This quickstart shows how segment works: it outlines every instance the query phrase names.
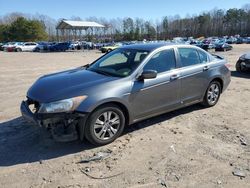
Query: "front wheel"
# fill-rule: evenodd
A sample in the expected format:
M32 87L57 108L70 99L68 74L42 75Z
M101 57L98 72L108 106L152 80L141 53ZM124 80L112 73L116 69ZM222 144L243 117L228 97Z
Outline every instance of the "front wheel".
M112 142L118 137L120 136L123 131L125 124L125 119L124 114L120 108L118 106L114 105L107 105L102 107L101 107L94 111L89 117L86 123L85 134L86 139L90 142L95 145L103 145L108 144Z
M238 60L240 61L237 61L236 66L235 64L236 71L240 72L244 72L245 71L245 67L242 66L242 61Z
M16 51L17 52L21 52L23 50L21 48L17 48Z
M202 105L206 107L211 107L217 104L218 101L221 93L221 84L217 81L212 81L209 85L207 89L206 93L203 99Z

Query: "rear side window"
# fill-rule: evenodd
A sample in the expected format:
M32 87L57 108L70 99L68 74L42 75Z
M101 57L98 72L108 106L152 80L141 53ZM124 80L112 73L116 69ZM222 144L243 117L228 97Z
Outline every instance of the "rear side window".
M144 67L144 70L156 70L158 74L159 73L160 73L174 69L175 69L176 65L176 63L174 51L173 49L167 49L169 50L164 50L157 53L150 59Z
M199 55L196 49L190 48L179 48L178 50L179 52L182 65L182 67L190 66L194 65L199 64L201 63Z
M200 51L198 51L201 63L205 63L209 62L209 60L208 56L205 52L198 50Z

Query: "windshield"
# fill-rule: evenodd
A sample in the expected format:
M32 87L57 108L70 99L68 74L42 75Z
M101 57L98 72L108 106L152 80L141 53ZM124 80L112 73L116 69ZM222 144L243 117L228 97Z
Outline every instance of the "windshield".
M108 75L110 76L125 77L131 74L139 65L145 58L148 54L149 52L144 50L126 49L120 48L122 49L117 49L105 55L98 60L87 68L88 70L96 72L102 74Z

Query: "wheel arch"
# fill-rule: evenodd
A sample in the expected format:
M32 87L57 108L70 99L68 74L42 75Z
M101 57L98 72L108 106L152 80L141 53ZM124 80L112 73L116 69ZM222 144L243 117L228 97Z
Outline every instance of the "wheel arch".
M216 76L214 77L209 81L207 86L202 96L201 100L203 100L204 97L207 91L209 84L214 81L218 81L220 83L221 87L221 92L222 94L224 84L223 81L223 80L220 76Z
M221 93L222 93L224 85L223 79L220 77L216 77L212 79L209 84L214 81L218 81L220 83L221 89Z
M23 48L18 47L18 49L17 47L15 51L20 52L24 51L21 49Z
M132 114L129 109L129 104L125 101L119 98L113 97L109 98L107 98L103 100L101 100L97 102L97 100L91 100L84 102L78 107L77 111L84 113L90 114L92 113L99 108L105 105L112 104L117 106L123 111L126 121L126 125L131 124L132 120L133 119Z
M90 113L92 113L96 110L104 106L110 105L114 105L121 109L124 114L125 118L125 125L131 124L130 123L130 114L127 106L121 102L119 101L107 101L102 103L101 103L97 105L93 108L92 108Z

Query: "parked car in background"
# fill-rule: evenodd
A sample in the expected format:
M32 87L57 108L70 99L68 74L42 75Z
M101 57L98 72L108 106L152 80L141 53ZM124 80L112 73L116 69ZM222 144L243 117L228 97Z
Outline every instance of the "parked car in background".
M236 66L236 70L239 72L249 71L250 69L250 52L245 54L244 54L241 56L240 57L237 62L235 68Z
M190 44L201 48L207 51L208 49L208 45L203 43L204 42L198 41L194 41L194 40L190 42Z
M0 51L4 51L3 50L4 43L0 43Z
M225 42L229 44L235 44L237 42L237 38L233 37L228 37Z
M227 43L223 41L221 41L215 44L215 51L227 51L232 50L233 47Z
M83 47L82 46L81 42L71 42L69 48L69 49L74 50L79 50Z
M188 41L189 43L190 44L201 48L207 51L210 49L214 49L215 48L214 41L213 43L212 39L196 40L192 39Z
M33 42L24 42L24 43L16 45L14 49L14 51L19 52L25 51L24 52L26 51L27 52L32 52L38 45L37 43Z
M56 44L56 42L38 42L38 44L34 50L32 51L37 52L41 52L48 51L49 50L49 46L52 45Z
M103 53L106 53L118 48L122 46L122 43L115 43L115 44L102 47L101 49L100 47L100 51Z
M91 64L71 70L61 72L43 76L36 81L27 92L27 99L21 103L21 110L23 117L30 121L53 130L58 126L63 125L64 130L74 130L78 132L78 137L82 140L85 138L92 143L96 145L102 145L110 143L116 139L122 133L125 126L161 114L197 103L201 103L207 107L212 107L218 102L221 93L226 90L230 82L230 72L227 66L226 60L218 56L213 56L201 49L197 47L189 45L180 45L161 43L154 43L150 44L140 44L123 46L103 56Z
M56 43L48 46L48 51L53 52L60 52L68 50L70 47L70 43L68 42L58 42L60 43Z
M241 37L239 37L237 38L235 43L238 44L243 44L243 38Z
M105 43L96 43L95 46L96 44L96 49L100 50L101 48L105 46Z
M246 37L245 39L244 37L244 43L249 44L250 44L250 37Z
M15 51L15 47L19 45L22 45L22 42L10 42L6 43L6 44L2 46L3 50L7 52L14 52Z
M95 43L91 42L83 41L82 44L82 48L87 50L91 50L96 48L96 47Z

